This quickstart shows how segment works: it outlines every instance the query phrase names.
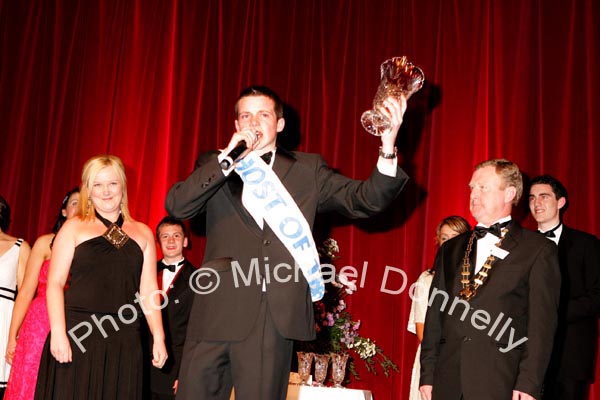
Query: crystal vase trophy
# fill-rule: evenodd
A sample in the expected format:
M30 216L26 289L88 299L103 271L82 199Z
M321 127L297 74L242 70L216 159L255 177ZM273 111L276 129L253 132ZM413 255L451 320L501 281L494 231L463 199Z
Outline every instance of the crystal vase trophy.
M338 388L343 388L342 383L343 383L346 371L346 366L348 359L349 355L346 353L332 353L331 357L332 361L332 379L334 383L333 387Z
M301 381L300 385L304 385L306 386L310 384L306 383L309 381L310 375L314 353L308 352L297 352L298 362L298 373Z
M388 59L383 62L380 67L381 73L381 81L373 102L373 109L364 112L361 117L361 122L364 128L370 133L376 136L381 136L390 131L392 125L391 122L385 115L378 111L378 108L383 106L383 102L386 98L391 97L399 98L402 93L407 99L421 88L424 82L425 78L424 74L420 68L409 62L405 56Z
M315 354L314 358L315 360L315 381L313 385L320 387L324 387L324 382L326 378L330 356L329 354Z

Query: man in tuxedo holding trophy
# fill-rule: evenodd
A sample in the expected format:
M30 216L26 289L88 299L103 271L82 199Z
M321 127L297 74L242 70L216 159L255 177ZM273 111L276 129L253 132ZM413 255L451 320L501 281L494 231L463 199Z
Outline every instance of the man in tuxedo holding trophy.
M196 294L190 317L177 399L228 400L232 387L240 399L285 399L291 362L293 340L313 340L315 335L312 301L320 300L324 290L312 229L316 213L335 211L352 218L364 218L382 211L400 192L409 177L397 165L395 142L406 109L407 93L386 97L376 104L376 109L389 125L380 131L381 143L375 169L366 181L353 180L332 170L319 155L289 151L276 146L277 137L285 125L282 102L272 89L262 86L252 86L242 91L235 105L235 131L225 149L201 154L191 175L184 181L176 183L168 193L166 207L170 214L185 219L203 212L206 216L206 246L203 264L199 271L207 273L202 279L202 287L210 286L211 277L218 283L212 292ZM279 276L269 271L267 263L272 266L291 265L288 276L280 270ZM239 281L241 275L255 278L248 284Z

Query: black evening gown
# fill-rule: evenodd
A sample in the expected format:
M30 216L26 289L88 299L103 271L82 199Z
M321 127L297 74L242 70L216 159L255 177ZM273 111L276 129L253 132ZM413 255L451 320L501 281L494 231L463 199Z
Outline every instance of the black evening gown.
M143 315L135 299L139 288L144 253L133 239L128 239L121 248L117 248L101 235L84 242L75 248L69 285L65 293L65 315L67 332L73 355L71 363L59 364L50 353L50 334L46 341L41 360L36 390L35 399L77 400L142 399L142 348L139 322Z

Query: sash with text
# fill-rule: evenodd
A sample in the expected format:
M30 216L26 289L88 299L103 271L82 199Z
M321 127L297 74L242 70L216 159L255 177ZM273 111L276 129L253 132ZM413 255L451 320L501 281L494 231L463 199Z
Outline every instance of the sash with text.
M260 211L264 219L292 256L302 272L309 285L312 301L318 301L323 297L325 289L320 269L319 257L309 225L298 206L272 169L255 153L251 152L242 160L237 163L235 170L244 182L244 192L243 201L246 208Z

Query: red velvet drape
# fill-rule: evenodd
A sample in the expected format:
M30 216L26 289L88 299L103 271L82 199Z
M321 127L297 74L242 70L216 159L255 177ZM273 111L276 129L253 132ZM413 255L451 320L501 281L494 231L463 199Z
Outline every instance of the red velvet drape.
M422 269L431 265L434 254L433 229L441 218L452 213L468 216L468 183L474 163L490 157L506 157L516 162L526 174L552 173L565 182L570 192L571 206L565 217L568 224L600 236L598 168L593 157L599 152L600 104L600 4L593 0L470 1L458 0L291 0L207 1L121 0L85 1L67 0L0 0L0 190L15 210L12 233L33 242L38 235L49 230L63 193L78 182L83 162L93 155L106 152L121 156L127 167L130 201L134 217L153 226L164 214L163 203L167 188L190 173L197 153L225 145L233 130L233 103L240 89L255 82L273 87L297 113L299 124L299 150L321 153L331 165L348 175L365 179L377 160L378 140L361 129L360 114L369 108L378 84L379 64L390 56L406 55L426 72L427 85L412 98L398 144L403 163L413 181L384 216L356 223L336 218L327 221L343 252L338 266L368 267L364 287L351 297L351 312L363 321L361 334L372 337L399 365L402 371L389 379L367 375L355 386L372 388L378 400L406 399L417 339L406 331L410 301L407 291L394 295L380 291L385 266L400 268L408 274L406 283L398 273L386 283L389 290L414 281ZM202 256L202 239L196 238L190 257L198 265ZM531 227L525 207L517 215ZM595 388L593 397L600 398L600 388Z

